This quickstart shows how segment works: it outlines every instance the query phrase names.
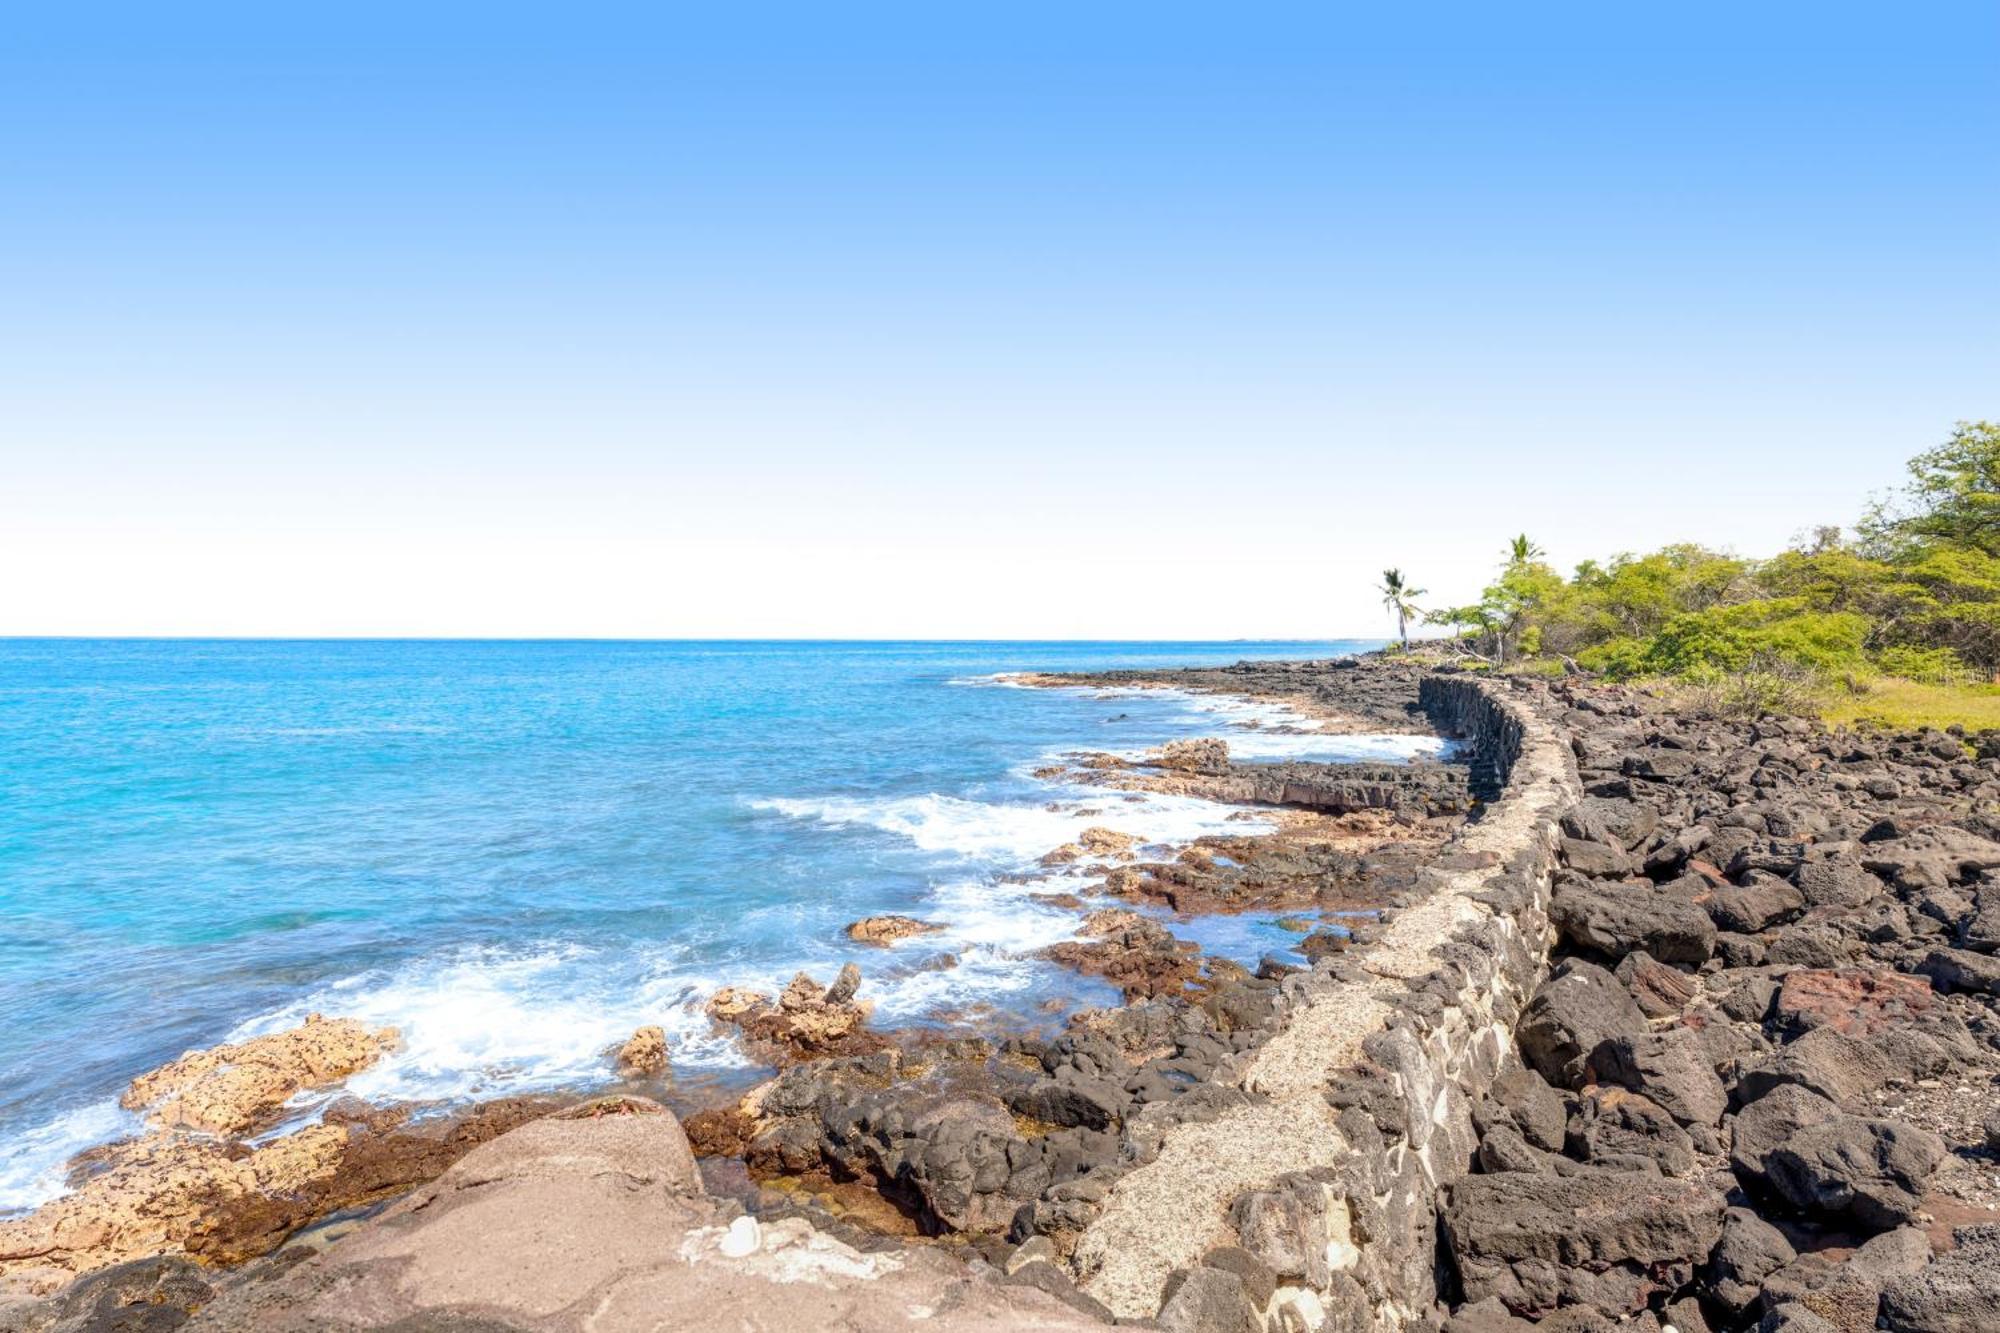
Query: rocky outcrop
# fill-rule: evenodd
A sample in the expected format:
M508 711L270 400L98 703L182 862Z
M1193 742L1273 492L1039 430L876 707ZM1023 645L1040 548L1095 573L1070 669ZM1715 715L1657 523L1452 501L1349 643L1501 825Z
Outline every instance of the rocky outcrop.
M940 932L944 929L943 925L898 915L882 915L864 918L850 924L845 930L849 938L858 942L882 946L888 946L908 938Z
M760 1220L706 1193L683 1132L670 1113L641 1098L600 1101L533 1121L470 1152L436 1180L326 1247L198 1285L175 1273L171 1295L185 1304L161 1312L143 1326L170 1330L192 1310L194 1328L240 1333L336 1328L588 1329L598 1333L667 1328L864 1329L948 1326L975 1330L1079 1330L1103 1325L1029 1281L1005 1281L989 1270L981 1275L940 1250L859 1249L801 1219ZM164 1289L156 1280L140 1297Z
M272 1138L225 1137L188 1124L263 1126L278 1105L304 1089L317 1088L372 1061L394 1039L394 1032L315 1015L297 1029L186 1056L134 1081L131 1102L155 1108L148 1130L139 1137L92 1150L76 1163L75 1189L22 1218L0 1222L0 1293L40 1294L107 1266L179 1253L222 1264L265 1253L301 1227L335 1209L375 1200L431 1178L472 1147L553 1106L548 1100L516 1099L491 1103L457 1116L411 1124L407 1110L375 1109L348 1100L328 1106L320 1123Z
M739 1028L746 1048L774 1064L785 1064L804 1059L860 1054L885 1048L887 1039L867 1026L872 1006L855 998L862 981L859 969L852 963L845 965L832 984L824 987L803 972L795 976L775 1000L767 995L731 987L717 992L708 1003L707 1011L718 1023Z
M120 1100L125 1108L146 1111L150 1123L158 1127L191 1129L222 1136L243 1134L270 1123L288 1100L302 1090L329 1086L369 1066L400 1039L395 1028L372 1029L351 1019L326 1019L315 1012L298 1027L236 1043L193 1052L134 1080Z

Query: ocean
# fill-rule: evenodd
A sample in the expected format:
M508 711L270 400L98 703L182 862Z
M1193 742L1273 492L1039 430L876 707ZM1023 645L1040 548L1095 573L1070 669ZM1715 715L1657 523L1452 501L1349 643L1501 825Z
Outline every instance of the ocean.
M1011 689L996 674L1331 656L1377 643L968 643L0 640L0 1146L0 1211L28 1208L60 1192L67 1157L135 1126L114 1100L128 1079L189 1049L286 1027L314 1010L400 1026L403 1049L348 1085L366 1098L451 1101L604 1082L607 1049L646 1022L665 1027L677 1077L701 1080L751 1071L699 1009L725 983L774 988L801 968L827 981L845 961L860 963L878 1024L918 1023L986 1010L1044 1022L1055 1005L1110 1002L1114 993L1026 954L1072 934L1078 917L1040 900L1077 882L1039 858L1094 823L1168 843L1246 826L1231 807L1157 795L1131 802L1034 778L1051 756L1082 747L1135 753L1174 738L1223 733L1243 758L1394 759L1425 747L1422 739L1272 732L1281 709L1171 692ZM1295 938L1265 919L1196 922L1182 932L1246 962ZM886 951L847 941L846 923L886 911L939 920L947 930ZM922 966L947 951L956 968Z

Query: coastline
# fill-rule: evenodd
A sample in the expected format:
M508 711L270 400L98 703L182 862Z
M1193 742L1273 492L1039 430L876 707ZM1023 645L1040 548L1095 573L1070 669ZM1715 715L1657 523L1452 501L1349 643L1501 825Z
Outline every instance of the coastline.
M673 1254L620 1252L602 1301L639 1289L741 1315L752 1327L792 1327L779 1285L806 1280L859 1328L911 1326L1069 1329L1133 1320L1177 1330L1443 1327L1449 1333L1527 1333L1542 1321L1567 1330L1868 1329L1968 1333L2000 1297L2000 1171L2000 988L1988 871L2000 871L2000 765L1945 732L1874 736L1676 713L1641 692L1585 682L1493 677L1379 657L1326 675L1406 691L1440 730L1462 735L1467 804L1403 860L1378 845L1353 859L1384 909L1302 965L1271 958L1252 970L1178 947L1172 888L1271 904L1284 879L1226 854L1112 869L1106 886L1157 915L1117 907L1077 945L1114 959L1127 1004L1082 1013L1055 1035L873 1033L846 977L747 1007L762 1036L806 1044L773 1080L673 1127L652 1101L598 1099L565 1119L530 1121L529 1145L597 1132L568 1126L636 1116L698 1158L646 1222L687 1238ZM463 1177L502 1184L481 1196L505 1217L556 1158L491 1166L516 1129L326 1247L301 1242L223 1275L170 1258L82 1281L57 1303L198 1280L201 1327L287 1330L343 1310L328 1292L378 1291L366 1255L403 1254L427 1277L394 1286L397 1318L454 1310L448 1219L475 1206ZM1103 764L1107 782L1252 783L1217 750L1194 743L1149 765ZM521 1311L585 1293L538 1250L501 1248L534 1278L502 1303L504 1326L572 1326ZM1329 864L1288 848L1300 886L1349 902ZM620 1157L618 1179L656 1170Z
M690 1118L727 1107L769 1073L753 1064L737 1075L710 1076L690 1086L683 1076L615 1077L610 1051L605 1052L606 1078L597 1085L507 1098L459 1109L420 1104L364 1105L318 1092L325 1113L302 1122L298 1117L267 1116L244 1146L306 1135L331 1122L366 1143L329 1170L324 1159L315 1164L327 1181L293 1193L282 1223L260 1216L253 1235L229 1239L220 1234L230 1229L204 1222L195 1254L229 1263L253 1255L314 1214L376 1204L441 1169L438 1142L454 1143L460 1152L530 1116L607 1095L645 1095ZM1052 847L1044 864L1082 890L1090 902L1066 892L1048 894L1081 917L1104 914L1110 903L1130 903L1141 920L1124 926L1107 942L1101 935L1084 935L1070 956L1051 960L1074 971L1085 994L1092 976L1109 978L1120 968L1095 966L1093 954L1119 951L1139 964L1123 978L1138 981L1137 995L1164 978L1197 975L1206 962L1219 963L1171 936L1170 925L1299 907L1313 895L1299 892L1300 867L1288 868L1295 884L1290 892L1267 892L1254 902L1227 903L1215 898L1191 906L1153 892L1097 893L1098 879L1133 872L1151 863L1183 881L1218 884L1235 877L1237 867L1199 866L1201 844L1212 840L1241 855L1268 841L1273 848L1329 841L1313 835L1313 825L1338 822L1327 817L1269 805L1239 834L1206 834L1191 839L1140 848L1133 844L1081 851L1073 845ZM905 1024L881 1034L905 1058L967 1040L1044 1040L1060 1031L1053 1021L1037 1029L1014 1018L972 1011L946 1023ZM1190 790L1219 776L1180 766L1156 771L1153 789L1172 798L1222 802L1248 810L1255 800L1247 793ZM1285 711L1268 699L1255 700L1254 726L1308 739L1322 730L1317 719ZM1108 794L1121 789L1114 784L1154 771L1127 758L1115 774L1106 766L1069 774ZM1316 923L1324 944L1346 936L1346 916ZM117 1155L95 1148L83 1157L101 1175ZM1344 839L1348 846L1367 846L1380 830L1361 829ZM1296 773L1360 767L1344 764L1290 766ZM895 967L901 948L884 948L881 961ZM1235 734L1238 718L1224 717L1223 735ZM1342 901L1341 913L1366 910L1359 904ZM1140 885L1156 889L1159 881L1148 872ZM1088 807L1076 819L1090 833ZM1098 689L1096 681L1085 681L1079 688ZM342 1177L359 1177L358 1183L341 1184ZM404 1165L384 1166L392 1158Z

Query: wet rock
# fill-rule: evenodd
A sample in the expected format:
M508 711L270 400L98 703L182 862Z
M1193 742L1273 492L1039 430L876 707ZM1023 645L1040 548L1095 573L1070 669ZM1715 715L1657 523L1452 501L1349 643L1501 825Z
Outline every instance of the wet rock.
M1516 1036L1524 1061L1550 1082L1563 1088L1581 1085L1586 1059L1601 1043L1614 1037L1643 1033L1647 1028L1646 1018L1614 975L1593 964L1573 959L1560 963L1526 1007Z
M1891 1121L1842 1115L1797 1129L1765 1157L1767 1180L1777 1192L1801 1209L1828 1215L1845 1215L1867 1227L1882 1229L1908 1222L1918 1215L1920 1198L1947 1151L1942 1141L1929 1131Z
M1697 1183L1587 1167L1568 1177L1515 1174L1466 1177L1453 1187L1443 1220L1466 1300L1471 1304L1496 1297L1517 1315L1534 1316L1565 1305L1585 1305L1614 1318L1640 1310L1652 1295L1684 1286L1721 1236L1722 1197Z
M1665 1031L1618 1035L1599 1044L1587 1059L1591 1075L1599 1081L1616 1084L1646 1096L1683 1124L1715 1126L1728 1106L1728 1096L1698 1036L1687 1028L1678 1028Z
M1708 915L1692 898L1667 887L1654 887L1646 882L1609 884L1566 881L1555 890L1550 918L1571 945L1616 959L1641 949L1659 961L1700 964L1713 952L1716 929Z
M85 1277L44 1302L11 1310L0 1304L0 1327L25 1333L170 1333L186 1324L215 1295L215 1275L176 1255L125 1263Z
M1990 1333L2000 1308L2000 1224L1960 1227L1954 1234L1956 1248L1915 1273L1893 1279L1884 1285L1879 1310L1879 1326L1894 1333Z
M653 1077L665 1073L670 1065L664 1031L660 1026L641 1026L617 1051L616 1064L621 1075L628 1077Z
M898 915L880 915L864 918L852 923L846 929L847 936L855 941L881 946L887 946L908 938L940 932L945 928L940 924Z
M328 1086L370 1066L400 1039L395 1028L371 1028L353 1019L327 1019L314 1012L298 1027L237 1043L196 1051L134 1080L119 1100L128 1109L147 1110L149 1122L157 1126L187 1128L224 1136L244 1133L270 1123L290 1098L302 1090Z
M1091 976L1099 976L1119 988L1128 998L1179 994L1200 975L1200 953L1197 945L1178 939L1162 925L1138 914L1112 909L1091 914L1080 933L1093 937L1084 941L1065 941L1045 948L1036 955Z
M1229 766L1229 754L1227 742L1217 737L1166 742L1160 753L1159 767L1191 773L1226 773Z
M719 1023L740 1028L746 1045L760 1056L780 1064L826 1056L858 1055L886 1048L888 1039L866 1027L871 1007L852 998L861 981L858 968L851 963L844 966L832 988L824 988L803 972L793 977L775 1003L762 994L731 987L720 990L708 1001L707 1013Z

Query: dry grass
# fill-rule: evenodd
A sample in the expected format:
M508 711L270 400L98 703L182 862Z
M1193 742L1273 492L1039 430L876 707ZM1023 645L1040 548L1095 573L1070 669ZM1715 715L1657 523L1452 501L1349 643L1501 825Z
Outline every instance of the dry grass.
M1821 716L1831 725L1874 725L1897 729L1961 725L1969 732L2000 728L2000 686L1928 684L1884 676L1867 681L1858 691L1840 693L1824 705Z

